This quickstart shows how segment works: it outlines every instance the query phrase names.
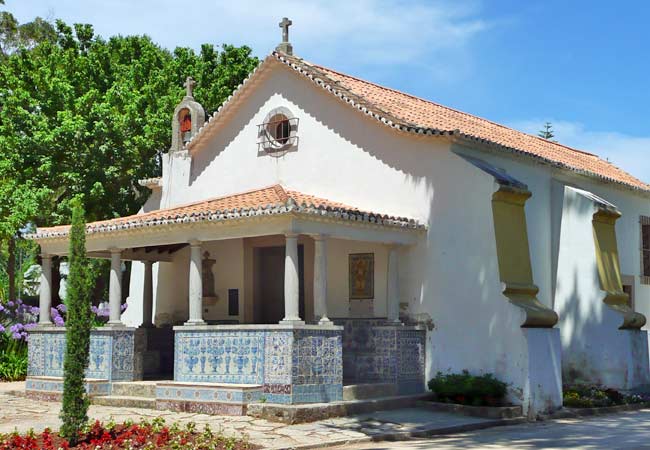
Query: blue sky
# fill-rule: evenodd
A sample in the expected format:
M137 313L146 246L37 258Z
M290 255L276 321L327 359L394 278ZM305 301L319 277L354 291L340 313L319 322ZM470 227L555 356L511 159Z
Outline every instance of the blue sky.
M290 37L297 56L535 134L546 120L554 122L557 141L604 156L643 180L650 183L650 57L650 2L639 0L616 2L597 0L442 0L416 1L394 0L330 0L326 1L280 0L269 1L173 0L6 0L6 8L24 22L38 16L93 24L97 32L105 37L116 34L147 34L164 47L187 46L198 48L202 42L248 44L259 57L269 53L280 40L279 21L284 14L293 20Z

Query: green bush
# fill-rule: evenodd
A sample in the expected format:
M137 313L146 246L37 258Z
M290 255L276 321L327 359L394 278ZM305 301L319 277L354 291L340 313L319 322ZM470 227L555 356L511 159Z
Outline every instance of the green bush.
M592 385L578 384L563 387L563 403L565 407L576 408L584 408L603 407L645 402L650 399L647 394L628 394L620 392L615 389Z
M494 406L504 404L507 391L507 384L497 379L491 374L486 374L478 376L471 375L466 369L461 374L445 374L438 372L435 377L428 382L428 386L436 395L438 401L464 404L478 406Z
M25 342L12 339L4 333L0 333L0 381L19 381L26 378L28 359L27 354L27 346Z

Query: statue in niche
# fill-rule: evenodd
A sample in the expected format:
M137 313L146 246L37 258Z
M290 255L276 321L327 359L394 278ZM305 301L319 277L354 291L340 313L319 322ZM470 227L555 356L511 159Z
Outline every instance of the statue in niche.
M190 109L184 108L178 113L179 126L182 138L182 142L185 143L189 141L191 137L191 132L192 126Z
M213 267L216 261L215 259L211 259L209 252L206 251L203 256L204 258L202 264L202 276L203 298L216 298L215 287L215 281L213 273Z

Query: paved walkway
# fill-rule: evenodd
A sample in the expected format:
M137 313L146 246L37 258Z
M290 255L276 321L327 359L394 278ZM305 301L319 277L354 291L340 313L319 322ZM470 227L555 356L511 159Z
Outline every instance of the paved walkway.
M415 409L404 409L378 412L349 417L331 419L309 424L287 425L244 416L216 416L188 413L181 413L134 408L114 407L91 405L89 413L89 417L103 421L113 418L117 420L163 417L168 423L177 422L181 423L194 422L201 428L208 423L214 430L221 429L224 434L240 437L247 437L250 442L268 448L288 448L305 445L318 446L368 439L379 434L416 431L426 428L437 427L442 428L487 425L487 420L446 413ZM24 433L32 427L37 430L47 427L58 429L60 422L58 416L60 407L60 403L38 401L10 395L6 391L24 389L24 383L0 383L0 433L12 432L15 428Z
M381 450L421 450L434 449L438 450L473 449L618 449L650 449L650 409L578 419L562 419L544 422L530 423L514 426L501 427L444 437L398 442L384 442L336 447L336 450L368 449Z

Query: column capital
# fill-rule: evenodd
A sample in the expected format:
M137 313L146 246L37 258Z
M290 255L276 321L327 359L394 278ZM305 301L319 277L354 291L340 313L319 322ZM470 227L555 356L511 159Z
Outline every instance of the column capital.
M112 247L108 249L111 254L121 254L123 250L123 249L115 247Z
M311 234L312 239L313 239L316 241L324 241L328 239L329 239L330 236L326 234L321 233Z
M284 232L285 238L290 239L295 238L297 239L299 235L299 233L291 232Z
M48 253L42 252L41 252L39 256L41 257L41 259L51 260L52 259L54 255Z
M199 247L202 245L202 241L201 241L197 239L192 239L188 241L188 242L191 247Z

